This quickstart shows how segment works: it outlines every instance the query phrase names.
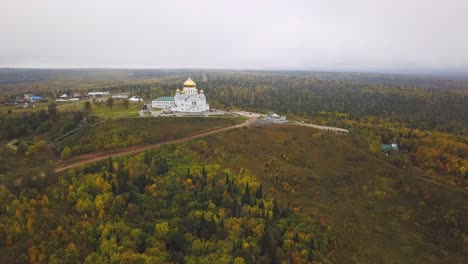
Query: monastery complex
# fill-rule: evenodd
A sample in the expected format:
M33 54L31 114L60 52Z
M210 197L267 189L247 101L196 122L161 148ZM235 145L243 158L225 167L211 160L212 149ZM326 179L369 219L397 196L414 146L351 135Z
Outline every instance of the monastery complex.
M210 110L209 105L206 101L205 93L202 89L198 90L194 81L189 77L183 84L183 90L177 89L173 98L169 96L156 98L152 102L152 108L159 108L170 111L176 113L202 113Z

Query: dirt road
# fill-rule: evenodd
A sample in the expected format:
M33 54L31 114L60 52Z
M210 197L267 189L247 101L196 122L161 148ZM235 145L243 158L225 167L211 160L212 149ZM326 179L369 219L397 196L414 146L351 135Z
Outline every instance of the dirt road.
M256 121L257 117L249 117L249 119L244 122L240 124L213 130L202 132L201 133L178 139L164 142L144 145L136 146L132 146L125 148L114 150L93 153L80 155L73 158L70 163L65 164L55 169L55 172L60 172L86 164L106 159L110 156L117 157L132 154L138 153L143 151L160 147L161 145L178 143L222 132L238 128L245 127L250 125Z

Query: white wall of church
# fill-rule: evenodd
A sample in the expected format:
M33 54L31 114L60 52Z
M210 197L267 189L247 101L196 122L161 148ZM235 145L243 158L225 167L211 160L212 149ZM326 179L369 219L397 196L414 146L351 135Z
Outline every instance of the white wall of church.
M207 111L209 110L209 106L206 102L206 98L204 94L189 94L185 93L187 94L176 94L175 99L175 107L172 107L172 111L177 112L202 112Z

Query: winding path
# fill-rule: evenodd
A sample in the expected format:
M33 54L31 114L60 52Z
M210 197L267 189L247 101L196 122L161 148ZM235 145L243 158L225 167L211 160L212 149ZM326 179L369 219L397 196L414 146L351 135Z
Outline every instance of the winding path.
M136 146L132 146L120 149L93 153L80 155L73 158L70 163L65 164L55 169L55 172L60 172L86 164L91 163L109 158L110 156L115 157L123 156L138 153L147 150L157 148L161 146L166 144L170 144L179 143L206 136L230 130L238 128L245 127L249 126L256 121L257 117L252 115L249 119L240 124L235 125L218 129L206 131L186 137L169 141L157 143Z

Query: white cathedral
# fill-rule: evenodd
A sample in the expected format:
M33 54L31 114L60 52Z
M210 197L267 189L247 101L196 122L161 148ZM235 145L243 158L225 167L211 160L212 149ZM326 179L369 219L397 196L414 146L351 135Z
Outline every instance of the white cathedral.
M152 101L152 108L160 108L173 111L171 112L192 113L201 113L209 110L209 104L207 104L205 95L203 90L199 90L196 88L196 84L190 77L184 82L182 91L179 89L177 89L174 97L161 97L157 98Z

